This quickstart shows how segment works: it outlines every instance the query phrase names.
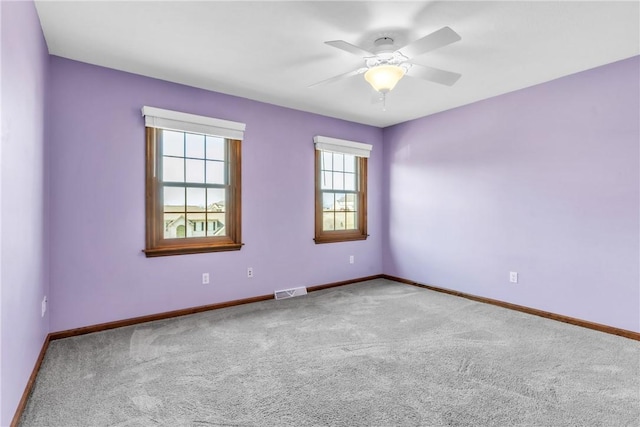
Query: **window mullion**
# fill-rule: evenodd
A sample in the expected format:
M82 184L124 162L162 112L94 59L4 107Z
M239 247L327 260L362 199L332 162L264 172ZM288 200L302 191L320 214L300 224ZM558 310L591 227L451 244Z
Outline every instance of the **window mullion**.
M184 225L185 233L184 237L186 240L188 233L187 234L188 225L188 219L187 215L188 207L186 177L187 172L186 153L187 153L186 140L187 137L186 133L183 133L183 156L184 154L183 161L183 178L184 186L183 184L184 190L184 213L183 211L184 219Z
M219 188L223 189L227 187L227 185L219 184L198 183L184 182L177 182L171 181L163 183L164 186L171 187L180 187L203 188Z
M204 236L209 237L208 222L209 210L209 203L208 199L209 195L208 186L204 188L204 195L205 199L204 206L204 221L203 228ZM208 166L207 157L207 139L206 135L202 142L203 143L204 171L204 179L206 185L208 176L207 164Z

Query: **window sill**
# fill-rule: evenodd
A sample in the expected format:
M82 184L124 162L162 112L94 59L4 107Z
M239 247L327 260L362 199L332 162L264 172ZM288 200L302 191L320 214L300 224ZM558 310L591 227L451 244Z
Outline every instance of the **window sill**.
M195 246L197 245L180 246L176 246L157 248L146 249L141 252L144 252L147 258L152 257L180 255L205 253L241 250L243 243L235 244L215 245L216 246L209 245Z
M367 240L368 234L363 235L361 234L352 234L350 235L324 235L315 237L314 240L316 244L334 243L341 242L354 241Z

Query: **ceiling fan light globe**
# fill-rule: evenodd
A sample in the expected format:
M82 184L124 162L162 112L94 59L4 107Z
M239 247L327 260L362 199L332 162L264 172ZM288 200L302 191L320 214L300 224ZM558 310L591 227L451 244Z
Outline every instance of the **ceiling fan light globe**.
M383 93L391 91L402 77L403 77L406 71L404 68L393 65L381 65L369 69L364 75L365 80L377 91Z

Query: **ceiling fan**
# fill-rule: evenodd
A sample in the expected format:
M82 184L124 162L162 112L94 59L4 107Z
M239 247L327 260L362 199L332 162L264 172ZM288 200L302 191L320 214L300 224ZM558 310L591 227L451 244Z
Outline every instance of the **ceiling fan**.
M446 26L405 46L398 49L394 46L394 40L390 37L382 37L375 40L373 52L347 42L343 40L328 41L324 43L363 58L366 66L330 78L314 84L308 87L315 87L331 83L363 73L365 79L382 98L383 103L386 98L386 94L393 89L400 79L406 75L450 86L456 83L462 74L417 64L411 60L415 57L461 40L461 36L449 27Z

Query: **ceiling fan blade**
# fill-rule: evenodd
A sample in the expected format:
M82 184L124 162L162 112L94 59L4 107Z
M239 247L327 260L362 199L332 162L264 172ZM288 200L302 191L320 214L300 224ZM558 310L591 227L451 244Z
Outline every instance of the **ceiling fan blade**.
M375 54L368 51L364 49L354 45L342 40L337 40L333 41L327 41L323 43L332 46L350 53L360 57L368 57L375 56Z
M426 80L445 85L450 86L455 84L461 76L461 74L413 63L411 68L407 74L409 76Z
M368 69L363 67L346 73L341 74L319 82L313 84L307 87L311 88L328 84L344 79L363 73Z
M461 36L449 27L446 26L438 30L407 45L399 50L404 55L410 59L430 51L437 49L455 42L461 40Z

